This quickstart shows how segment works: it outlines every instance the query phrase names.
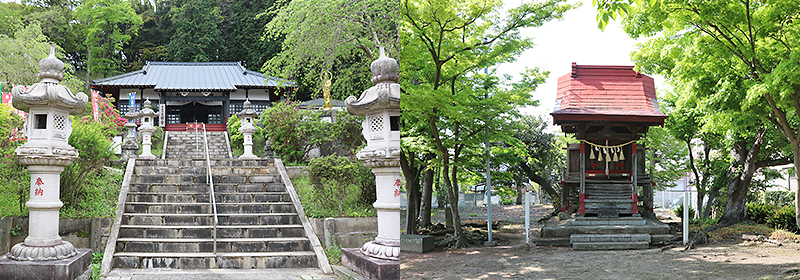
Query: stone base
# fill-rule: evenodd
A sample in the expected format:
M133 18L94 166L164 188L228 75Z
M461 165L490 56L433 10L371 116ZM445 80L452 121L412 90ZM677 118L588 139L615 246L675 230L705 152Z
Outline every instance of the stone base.
M245 160L252 160L261 159L257 156L253 155L242 155L238 157L238 159Z
M17 261L9 259L7 254L0 258L0 279L18 279L23 280L32 279L56 279L73 280L82 274L91 264L92 255L91 254L92 250L88 249L77 249L77 253L75 256L65 259L53 261Z
M372 279L400 279L400 262L380 259L364 255L358 248L342 248L342 264L347 267Z

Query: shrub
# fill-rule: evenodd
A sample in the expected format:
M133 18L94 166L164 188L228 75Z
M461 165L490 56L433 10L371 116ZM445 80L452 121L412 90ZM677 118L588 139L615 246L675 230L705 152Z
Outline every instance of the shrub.
M756 223L761 224L766 224L769 217L770 218L777 209L777 207L773 205L768 204L756 203L747 203L746 208L746 215L748 219Z
M114 156L113 147L113 143L110 138L119 131L109 129L109 125L101 122L95 122L90 120L84 121L75 121L73 118L73 130L68 143L79 151L79 157L64 169L64 171L61 175L61 198L64 203L64 211L70 211L67 209L74 208L78 211L93 211L86 205L81 205L81 200L88 198L87 194L92 186L92 182L99 180L103 183L107 183L106 176L104 168Z
M5 216L23 216L27 215L27 209L24 205L27 200L29 189L30 176L24 166L20 164L18 159L15 154L15 149L26 141L21 138L24 120L21 116L13 112L13 108L8 104L0 104L0 215Z
M781 207L775 210L769 218L768 216L767 225L777 229L782 229L796 233L800 233L800 229L798 227L796 222L795 209L793 206L784 206L786 207Z
M370 169L362 166L359 162L353 161L345 157L333 156L312 159L308 167L311 186L311 197L316 208L325 209L317 212L329 216L344 216L352 212L371 208L371 204L375 201L375 178Z
M320 118L320 111L316 110L303 110L293 103L289 101L275 104L271 107L261 113L258 122L259 126L263 127L265 137L269 139L274 150L284 161L291 163L297 163L304 162L308 155L309 151L323 142L323 133L324 123Z
M795 196L794 192L788 191L768 191L764 193L764 203L769 204L779 207L789 206L794 205L794 200Z

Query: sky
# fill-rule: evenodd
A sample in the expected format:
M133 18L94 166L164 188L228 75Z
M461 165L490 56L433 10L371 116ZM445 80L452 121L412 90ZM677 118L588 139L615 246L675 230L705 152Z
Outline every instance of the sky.
M571 65L573 61L580 65L634 65L630 59L630 53L635 50L637 41L630 38L622 30L619 21L611 22L604 31L599 30L595 19L596 10L592 5L591 1L584 1L583 5L576 9L568 11L562 20L549 22L538 28L531 28L523 30L521 35L532 38L536 46L524 52L515 62L499 65L496 70L500 74L508 74L518 78L520 73L527 67L531 68L538 67L543 71L551 72L545 83L539 86L532 96L540 101L539 107L527 107L522 110L524 114L533 115L544 115L548 117L554 106L557 87L557 79L571 71ZM661 89L664 78L655 76L657 90ZM512 4L520 0L512 0L505 3ZM573 0L569 3L581 2Z

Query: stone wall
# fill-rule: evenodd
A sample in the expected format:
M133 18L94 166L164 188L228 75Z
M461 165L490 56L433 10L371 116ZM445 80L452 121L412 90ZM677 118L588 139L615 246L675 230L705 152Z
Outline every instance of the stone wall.
M87 248L91 249L95 252L103 252L110 232L111 222L111 218L84 218L80 219L60 219L59 228L59 234L63 240L71 243L77 248ZM0 220L0 253L4 254L8 252L13 245L23 242L27 236L29 223L28 218L8 217L2 217Z
M365 217L363 218L309 218L311 225L323 246L327 248L335 244L342 248L360 248L365 242L374 240L378 232L377 221L377 217Z

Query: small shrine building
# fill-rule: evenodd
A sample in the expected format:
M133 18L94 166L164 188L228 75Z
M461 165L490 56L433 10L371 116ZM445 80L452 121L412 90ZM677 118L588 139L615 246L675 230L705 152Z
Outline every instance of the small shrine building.
M573 134L580 143L568 145L567 170L564 177L562 192L562 212L576 212L581 215L613 216L639 214L641 207L645 212L652 213L653 188L651 174L645 172L645 148L636 142L648 131L650 126L661 126L667 117L659 108L653 78L633 70L633 66L603 66L581 65L573 63L571 73L558 78L558 90L554 109L551 114L555 125L559 125L564 133Z
M195 122L204 123L209 131L225 131L228 117L242 110L244 101L250 100L252 108L259 112L269 107L271 103L279 100L279 96L296 89L294 82L265 75L245 68L239 62L147 62L145 66L140 70L102 79L93 80L91 86L93 90L99 91L102 96L110 95L114 97L120 114L125 114L133 102L139 110L146 98L158 106L158 125L164 127L164 131L174 131L185 130L186 124Z

